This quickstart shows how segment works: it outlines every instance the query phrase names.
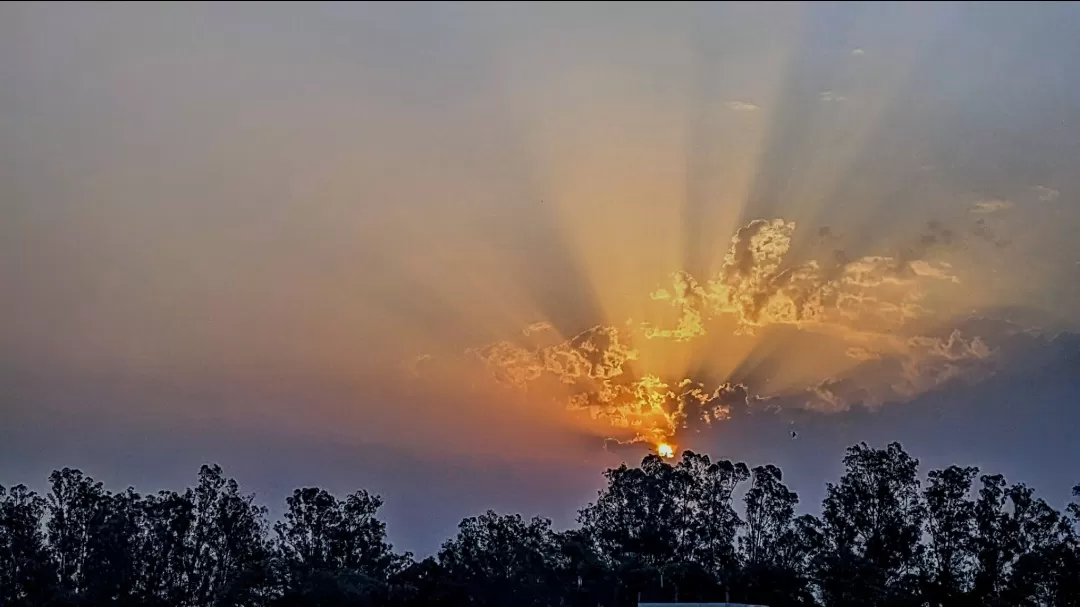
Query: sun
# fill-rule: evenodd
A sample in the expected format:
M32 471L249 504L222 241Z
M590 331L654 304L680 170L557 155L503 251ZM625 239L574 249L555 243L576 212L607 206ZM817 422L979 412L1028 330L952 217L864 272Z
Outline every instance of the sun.
M660 457L665 458L670 458L674 457L674 447L667 443L660 443L657 447L657 452Z

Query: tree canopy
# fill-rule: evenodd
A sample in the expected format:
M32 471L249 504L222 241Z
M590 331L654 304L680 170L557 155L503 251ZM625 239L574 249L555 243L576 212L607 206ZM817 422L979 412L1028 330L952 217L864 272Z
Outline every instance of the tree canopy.
M1028 487L969 467L952 466L920 475L917 461L894 442L880 449L862 443L847 449L842 478L828 485L819 515L796 515L799 497L785 485L782 471L774 465L748 466L687 451L674 464L651 454L635 467L625 465L605 471L606 487L579 512L577 528L556 531L549 520L491 511L464 520L435 556L421 560L393 551L379 515L383 499L362 489L341 498L316 487L296 489L287 499L281 520L270 523L266 509L217 466L202 466L194 488L143 495L131 488L114 493L76 469L54 471L44 496L21 485L0 488L0 607L130 605L198 607L266 606L615 606L647 601L734 601L772 606L1080 606L1080 484L1073 488L1074 501L1059 512Z

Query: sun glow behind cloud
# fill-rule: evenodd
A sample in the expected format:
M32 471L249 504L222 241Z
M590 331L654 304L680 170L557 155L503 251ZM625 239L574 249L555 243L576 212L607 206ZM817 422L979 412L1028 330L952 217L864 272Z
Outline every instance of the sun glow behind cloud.
M0 104L0 126L14 161L0 164L5 222L0 223L0 284L6 315L0 336L15 363L89 375L230 388L238 417L253 413L283 427L331 428L353 439L512 457L581 457L608 438L654 448L666 440L681 447L742 412L798 407L824 412L902 401L950 381L978 380L1002 364L999 339L972 318L1006 307L1055 312L1067 328L1078 323L1074 192L1068 107L1067 90L1042 91L1005 75L1038 76L1037 69L1002 70L985 56L1010 57L1026 68L1025 43L956 26L962 6L868 5L854 12L826 5L634 5L610 15L597 8L335 5L311 12L289 5L267 6L256 20L210 4L127 14L107 5L77 5L69 15L12 4L1 23L41 34L0 36L12 103ZM332 386L343 394L273 411L259 404L267 377L296 386Z
M686 432L724 421L734 410L796 405L823 412L906 400L951 381L981 377L996 365L995 350L979 335L956 328L970 311L1007 304L979 293L980 272L968 273L973 255L1003 245L977 217L969 217L959 195L946 224L928 211L883 224L874 217L878 204L866 200L851 213L843 198L922 177L934 197L950 194L920 172L922 165L906 161L884 176L870 179L857 174L860 155L877 144L925 45L899 45L901 35L871 56L838 50L831 76L844 90L828 89L828 101L844 101L845 111L813 105L827 98L808 86L784 81L795 60L786 49L775 55L772 66L727 87L744 102L700 98L694 51L676 40L639 59L650 65L670 66L655 89L640 80L642 72L602 59L579 58L568 71L515 69L511 97L521 106L538 188L536 205L565 248L577 290L562 293L592 313L565 323L540 314L519 335L465 346L442 365L467 365L501 385L549 404L597 436L658 447ZM789 174L777 174L774 160L762 155L769 147L790 159ZM914 160L920 150L902 138L895 144ZM950 18L942 13L920 36L930 36ZM897 17L914 22L926 16L917 11ZM809 126L794 126L789 122L800 115ZM544 53L580 47L571 43ZM663 28L648 34L664 40ZM810 36L806 23L795 28Z
M918 333L940 316L924 302L931 289L956 288L960 281L947 261L875 255L823 264L815 259L796 264L788 261L795 224L777 219L753 221L733 235L724 265L716 275L699 280L683 270L673 273L670 287L659 287L649 295L654 305L640 322L630 319L618 325L596 325L569 338L555 337L542 344L534 340L554 330L550 322L536 321L520 332L525 339L505 340L467 349L465 359L479 361L495 382L610 425L608 432L617 441L664 445L682 431L725 421L735 408L767 407L771 400L786 398L819 410L842 410L856 403L876 405L891 399L906 399L981 366L994 352L977 336L965 336L961 331ZM785 368L772 370L770 377L755 377L753 355L769 332L792 345L784 350L798 351L797 338L809 338L816 351L812 364L805 364L798 353L781 357ZM750 344L741 356L730 347L696 351L689 376L663 364L667 353L685 349L717 332L729 342ZM846 376L854 369L883 361L888 365L866 380Z

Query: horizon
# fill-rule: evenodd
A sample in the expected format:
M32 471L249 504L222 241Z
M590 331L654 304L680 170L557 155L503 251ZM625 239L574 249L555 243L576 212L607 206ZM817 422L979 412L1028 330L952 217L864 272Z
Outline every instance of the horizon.
M463 516L461 520L493 511L499 515L520 515L527 519L539 517L552 521L552 530L559 532L577 528L579 514L595 503L597 494L603 495L604 483L598 481L594 495L576 508L571 519L552 517L541 512L501 510L488 507L476 512ZM270 525L283 520L282 515L285 510L284 499L295 491L311 488L327 490L314 484L301 484L283 493L276 502L246 487L242 479L236 479L228 469L215 462L204 462L201 466L220 467L224 476L238 480L241 494L254 497L254 504L268 508L267 521ZM401 547L395 540L394 525L388 523L386 530L388 543L394 550L410 555L418 561L430 557L436 557L446 542L453 540L458 531L457 523L438 543L426 551ZM378 515L381 520L393 520L395 504L370 487L358 486L351 488L328 491L339 500L356 491L365 491L382 500ZM183 489L195 486L194 481L185 486L164 486L147 489L130 484L104 485L106 492L119 493L132 489L146 497L161 491L184 493ZM742 462L713 458L707 453L697 453L686 449L670 457L660 455L664 464L677 465L688 453L710 457L714 462L729 461L734 464L745 464L752 469L759 466L776 465L772 462ZM21 484L40 495L46 495L49 491L47 476L38 483L16 480L12 482L0 482L0 486L10 489ZM1075 484L1062 488L1061 495L1066 496L1058 503L1051 497L1050 506L1063 510L1076 499L1075 487L1080 487L1080 478ZM816 514L820 509L820 503L808 502L800 495L795 508L795 514ZM918 455L909 453L919 464L917 480L925 487L929 474L933 469L923 464ZM644 460L656 454L646 454L639 463L623 461L610 468L597 472L598 479L603 479L603 474L622 466L639 469ZM733 492L733 501L737 502L736 512L745 513L744 497L748 486L741 486ZM94 481L102 482L92 471L75 466L65 466L51 472L67 469L80 472ZM886 449L890 444L873 444L860 443L847 446L841 455L860 445L865 445L873 449ZM1009 485L1030 485L1022 478L1013 478L1003 475ZM975 480L985 475L1002 474L997 470L990 470L975 466L979 470ZM939 470L952 465L963 467L974 466L969 462L954 462L940 466ZM784 474L783 483L790 487L793 480L790 474ZM1047 500L1048 495L1034 487L1039 498ZM821 489L825 490L825 483L839 482L838 478L824 480ZM192 481L197 480L198 472L198 467L189 476ZM1059 492L1051 491L1051 496Z
M1059 511L1027 486L977 468L953 465L919 474L919 461L894 442L879 448L863 442L845 449L843 476L828 484L820 515L796 513L799 497L787 487L784 471L772 465L749 466L694 453L645 455L639 466L622 465L604 471L605 486L577 514L576 525L561 529L546 518L488 510L465 518L434 555L394 551L381 516L385 501L362 488L341 496L311 485L294 490L277 518L217 465L201 466L196 487L141 495L132 488L113 493L78 470L66 468L50 474L47 495L0 484L0 599L14 605L99 603L222 605L567 605L683 604L716 601L775 606L861 604L884 597L897 604L912 605L1025 601L1044 606L1071 605L1080 598L1075 572L1080 568L1080 482L1071 488L1072 500Z

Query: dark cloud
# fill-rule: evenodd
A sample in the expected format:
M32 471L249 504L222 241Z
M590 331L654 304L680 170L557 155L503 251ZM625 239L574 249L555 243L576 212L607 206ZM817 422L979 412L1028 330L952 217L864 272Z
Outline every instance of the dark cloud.
M969 230L972 236L978 239L1000 248L1008 247L1011 243L1008 239L1003 238L999 238L989 226L987 221L983 218L979 218L974 223Z
M920 244L925 247L946 246L953 244L956 237L954 231L938 220L930 220L926 224L924 233L920 236Z

